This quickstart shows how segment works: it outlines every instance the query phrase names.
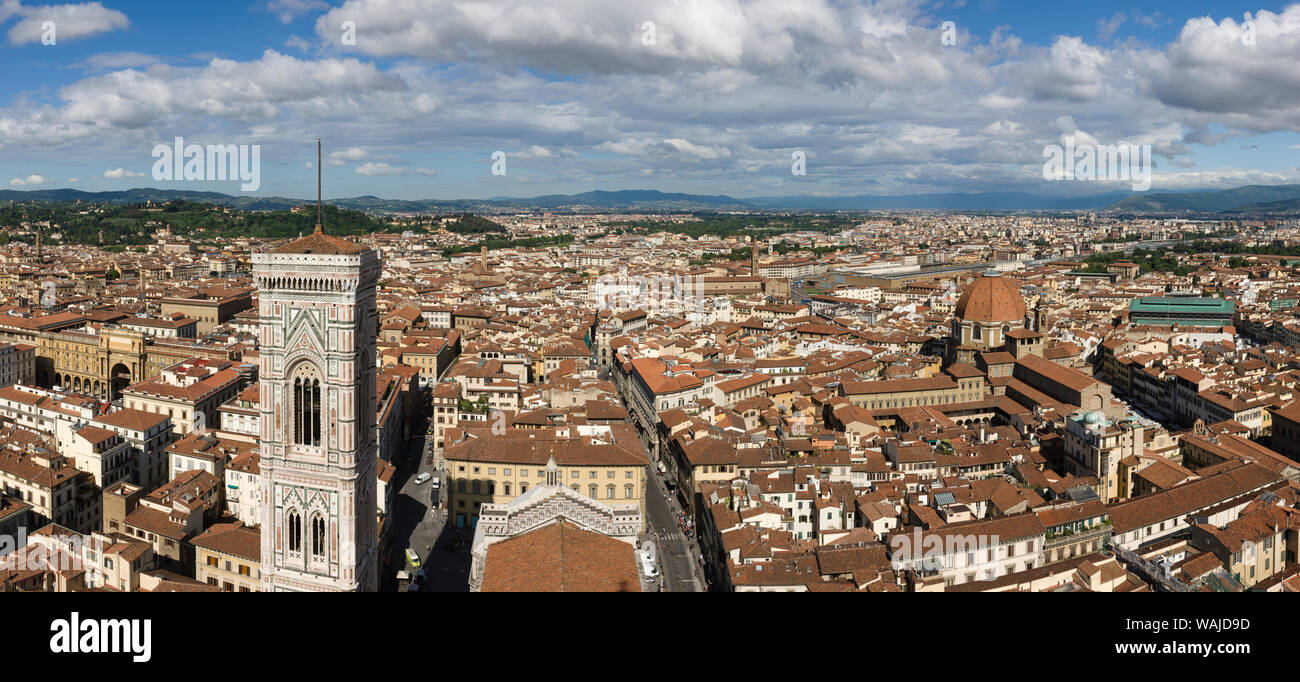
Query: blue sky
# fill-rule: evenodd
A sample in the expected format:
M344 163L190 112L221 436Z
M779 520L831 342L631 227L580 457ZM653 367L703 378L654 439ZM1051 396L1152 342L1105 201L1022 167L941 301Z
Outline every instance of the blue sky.
M325 138L327 197L478 198L638 188L740 196L882 194L1007 190L1071 196L1127 189L1130 183L1112 180L1049 181L1042 175L1044 148L1072 136L1078 144L1152 146L1154 190L1300 182L1300 5L1218 2L1091 2L1084 5L1002 0L845 2L830 0L352 0L274 0L246 3L106 2L58 5L0 0L0 189L72 187L92 191L154 186L241 193L239 182L157 181L152 176L154 146L183 136L187 143L260 146L261 182L254 195L313 196L315 136ZM506 154L505 174L492 174L492 153ZM54 45L42 44L44 22L54 22ZM790 172L796 152L806 158L805 175ZM344 21L356 27L345 41Z

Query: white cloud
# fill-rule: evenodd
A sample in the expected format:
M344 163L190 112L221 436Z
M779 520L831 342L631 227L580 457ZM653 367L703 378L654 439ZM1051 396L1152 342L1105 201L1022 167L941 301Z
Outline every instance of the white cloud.
M10 144L43 145L111 136L114 131L144 130L155 126L171 129L177 119L236 121L244 126L283 121L289 115L317 117L335 113L339 117L369 115L377 102L394 111L406 108L404 81L354 59L302 60L267 49L258 60L243 62L215 58L203 67L152 66L145 70L125 69L77 81L57 90L60 106L31 107L12 116L0 108L0 148Z
M1058 36L1047 53L1024 61L1014 68L1021 76L1032 93L1040 98L1082 101L1096 99L1101 93L1105 75L1103 70L1110 60L1108 53L1103 49L1089 45L1079 37Z
M569 147L554 150L538 145L533 145L526 149L509 153L510 158L521 160L546 160L567 157L571 158L580 156L577 152Z
M36 186L50 183L50 181L38 174L33 174L23 178L14 178L8 183L12 186Z
M829 194L906 193L1022 187L1027 192L1075 191L1041 182L1042 148L1069 133L1106 143L1152 143L1169 173L1196 157L1193 146L1245 143L1253 132L1300 129L1300 8L1256 15L1257 46L1242 46L1240 19L1192 19L1168 46L1145 45L1144 29L1168 20L1127 11L1125 23L1109 12L1107 21L1135 35L1116 44L1092 44L1079 36L1021 38L1004 25L982 35L964 31L957 47L942 47L935 17L902 0L885 0L869 6L830 0L578 0L535 3L500 0L346 0L315 19L315 35L286 42L295 55L269 50L250 60L191 55L178 62L133 52L101 53L76 64L88 74L53 91L17 96L0 107L0 155L90 150L103 164L142 166L152 145L181 134L263 145L265 159L299 164L318 135L344 151L330 153L326 167L355 166L342 176L354 187L386 187L370 177L434 175L379 150L441 151L453 158L486 158L486 150L506 150L511 159L543 162L546 173L511 173L511 182L611 186L649 176L675 189L754 195L817 192ZM809 176L792 180L789 171L792 150L807 152ZM262 8L299 17L312 7L259 1ZM339 23L356 21L358 45L340 45ZM641 21L655 21L657 44L643 45ZM466 196L479 191L474 181L457 179ZM1092 36L1090 19L1073 29ZM1181 175L1185 183L1211 175Z
M10 45L21 45L41 42L44 31L43 24L48 21L55 22L55 41L74 40L128 27L129 21L126 15L119 11L106 8L99 2L57 5L22 6L16 2L9 2L5 5L13 14L23 17L7 32Z
M292 35L284 41L284 46L302 52L306 52L311 49L311 45L304 39L296 35Z
M668 138L660 140L627 138L619 141L607 141L597 146L597 150L645 158L668 158L680 161L711 161L731 158L731 151L726 147L696 144L681 138Z
M161 57L133 51L103 53L92 55L82 62L81 66L92 69L102 69L109 70L113 69L140 68L164 62Z
M148 176L144 173L130 171L123 168L116 168L104 172L104 177L110 179L139 178L144 178Z
M1103 41L1109 41L1123 24L1127 21L1127 15L1121 12L1117 12L1108 19L1100 19L1097 21L1098 27L1098 36Z
M571 0L562 5L501 0L349 0L316 20L317 37L337 44L341 21L356 22L356 52L381 57L420 57L446 64L467 60L561 72L670 74L724 67L824 83L851 81L880 83L943 82L976 66L966 53L942 50L937 29L917 25L920 11L898 2L866 7L845 5L829 0L619 0ZM644 25L653 22L653 41Z
M326 165L333 167L339 167L350 161L359 161L367 156L367 152L358 147L353 147L343 151L332 152L326 156Z
M266 5L265 10L276 15L282 23L289 23L298 15L329 8L329 4L321 0L270 0Z
M368 176L403 176L413 174L427 176L436 176L437 172L435 169L394 167L386 163L367 163L355 168L355 173Z
M1300 129L1300 71L1294 67L1300 59L1300 4L1293 4L1279 14L1267 11L1247 16L1254 24L1254 37L1250 37L1243 21L1226 18L1218 22L1209 17L1194 18L1186 22L1175 41L1164 51L1150 54L1145 75L1149 80L1152 94L1164 104L1186 110L1190 124L1198 128L1217 123L1229 128L1259 132Z

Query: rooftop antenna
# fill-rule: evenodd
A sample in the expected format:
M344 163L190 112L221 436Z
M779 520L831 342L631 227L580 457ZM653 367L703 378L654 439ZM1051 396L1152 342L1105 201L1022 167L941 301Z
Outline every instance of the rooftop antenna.
M315 234L323 234L323 230L322 215L323 211L322 206L322 192L321 145L321 140L318 136L318 160L317 164L318 178L318 220L315 229Z

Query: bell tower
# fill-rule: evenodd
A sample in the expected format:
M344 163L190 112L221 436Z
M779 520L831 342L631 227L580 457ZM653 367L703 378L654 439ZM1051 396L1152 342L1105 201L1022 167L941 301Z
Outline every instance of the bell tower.
M381 265L378 253L359 244L326 234L322 225L318 174L318 222L313 233L253 257L254 280L259 291L261 525L263 591L375 591L378 586L376 443L375 289Z

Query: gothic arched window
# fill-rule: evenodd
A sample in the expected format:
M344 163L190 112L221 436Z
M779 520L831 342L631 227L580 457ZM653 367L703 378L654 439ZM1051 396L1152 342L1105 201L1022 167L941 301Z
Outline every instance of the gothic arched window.
M302 533L301 516L296 510L288 512L286 532L288 537L288 547L290 552L300 552L302 544Z
M293 372L291 384L294 434L293 444L320 447L322 403L321 379L318 370L311 364L303 363Z
M322 515L318 513L314 515L311 520L311 529L312 537L311 552L314 558L323 558L325 553L326 539L325 521Z

